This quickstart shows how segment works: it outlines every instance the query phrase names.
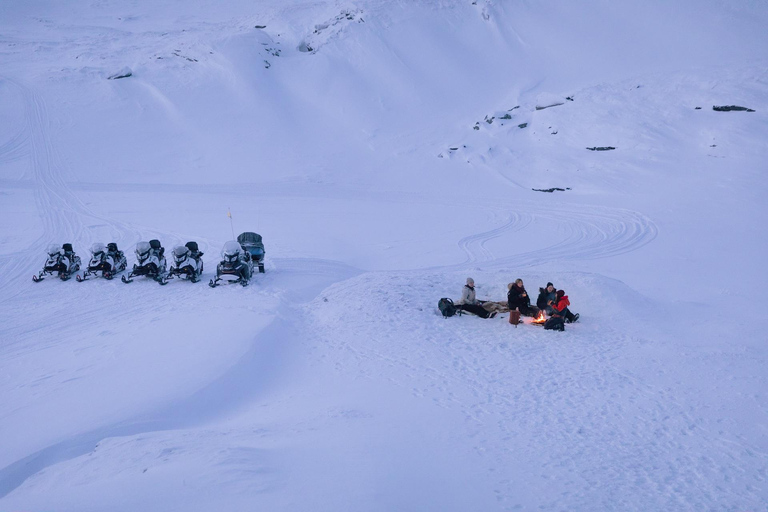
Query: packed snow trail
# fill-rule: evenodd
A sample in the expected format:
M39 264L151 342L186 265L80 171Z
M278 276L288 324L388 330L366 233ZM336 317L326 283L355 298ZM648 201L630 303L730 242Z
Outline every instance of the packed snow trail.
M160 236L166 241L169 236L147 229L137 229L118 219L104 217L91 211L69 187L64 177L64 166L51 139L50 130L51 121L43 98L32 89L6 77L0 77L6 83L22 97L24 103L25 121L20 132L12 140L25 142L22 147L12 146L15 158L30 158L33 177L35 202L38 214L42 222L42 234L30 247L23 251L0 257L0 272L4 277L0 282L0 303L12 301L27 287L22 284L31 274L36 272L44 259L42 250L49 244L69 242L73 244L83 263L87 264L89 257L87 250L94 241L114 241L130 256L127 244L132 244L144 237L153 238Z
M56 464L88 454L104 439L118 437L129 437L152 432L193 428L222 419L240 408L253 404L270 388L277 386L288 378L298 339L312 330L304 318L303 304L313 299L330 284L358 275L360 271L346 265L322 260L304 260L296 258L276 261L268 277L257 276L251 290L234 287L243 300L253 302L240 308L244 313L255 310L259 305L266 306L276 298L279 302L270 322L255 333L247 351L222 374L189 396L178 398L153 410L122 419L116 423L78 434L41 449L0 469L0 500L32 476ZM71 328L71 317L59 312L53 316L60 318L56 323L41 319L45 329L54 329L60 333L62 342L67 339L67 328ZM151 299L141 303L141 308L135 308L130 312L140 318L149 314L156 314L163 292L151 294ZM208 293L207 289L199 284L185 283L187 290L174 290L177 300L191 300L190 294ZM20 345L35 338L36 332L15 330L1 333L5 339L16 339ZM284 290L277 296L263 290L279 282ZM90 313L94 319L104 311ZM14 354L17 358L23 351ZM91 321L81 316L84 321Z

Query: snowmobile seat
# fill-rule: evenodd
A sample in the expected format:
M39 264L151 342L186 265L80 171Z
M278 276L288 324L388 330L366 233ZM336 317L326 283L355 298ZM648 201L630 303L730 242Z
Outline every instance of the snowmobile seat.
M159 258L162 259L164 256L164 249L161 244L159 240L155 239L153 239L149 241L150 247L155 250Z
M74 252L73 247L71 243L64 243L62 246L62 248L66 255L67 254L72 253Z
M198 260L202 257L204 253L200 251L199 250L198 244L194 241L190 241L185 244L185 248L186 247L190 250L191 256L193 259Z
M107 244L107 249L109 253L115 253L119 252L117 244L113 242Z

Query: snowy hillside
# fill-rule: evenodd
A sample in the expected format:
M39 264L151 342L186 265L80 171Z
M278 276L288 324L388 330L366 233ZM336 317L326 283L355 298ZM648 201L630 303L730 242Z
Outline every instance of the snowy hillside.
M768 6L758 1L532 2L512 0L179 2L37 1L0 3L0 450L0 511L235 511L768 510L768 351L760 293L768 286L765 267L768 179ZM92 242L116 242L133 266L136 243L157 238L167 251L194 239L204 253L203 283L103 280L30 280L43 266L48 245L70 243L85 262ZM458 299L467 276L475 279L480 300L506 301L507 284L521 277L533 299L549 280L565 291L581 320L556 333L528 323L513 327L504 313L488 321L471 315L442 319L435 305L442 296ZM267 268L246 286L209 287L223 244L245 230L264 235Z

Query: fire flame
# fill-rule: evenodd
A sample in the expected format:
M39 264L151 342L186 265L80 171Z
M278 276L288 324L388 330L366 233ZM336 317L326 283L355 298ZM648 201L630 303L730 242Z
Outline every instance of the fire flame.
M538 316L532 320L532 323L537 324L542 324L546 322L546 319L543 312L541 311L540 311Z

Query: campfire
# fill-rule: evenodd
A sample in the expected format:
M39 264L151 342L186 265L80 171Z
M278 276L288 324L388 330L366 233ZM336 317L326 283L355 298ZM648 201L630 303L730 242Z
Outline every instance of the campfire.
M540 311L538 316L532 319L531 323L534 324L541 325L539 324L544 324L546 321L545 315L544 315L543 311Z

